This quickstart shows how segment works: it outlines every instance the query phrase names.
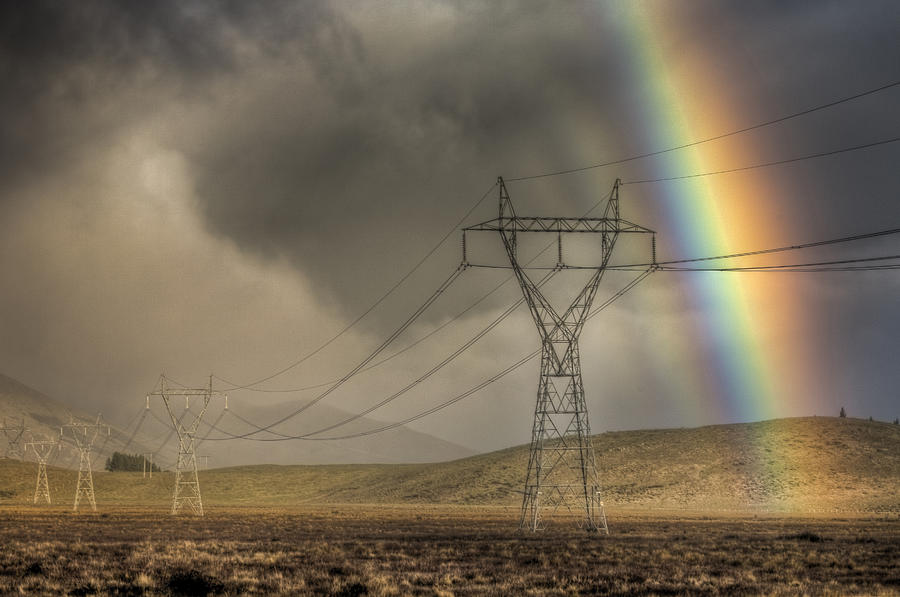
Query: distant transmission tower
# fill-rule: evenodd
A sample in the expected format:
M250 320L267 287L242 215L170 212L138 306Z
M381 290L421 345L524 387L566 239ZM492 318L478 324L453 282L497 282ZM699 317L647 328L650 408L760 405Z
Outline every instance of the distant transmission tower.
M24 423L24 419L19 419L18 423L10 423L4 416L4 425L0 428L3 432L7 440L6 458L22 460L24 457L24 451L22 447L22 440L26 429Z
M153 465L153 453L143 453L143 477L147 478L149 473L149 478L152 479Z
M59 439L51 440L33 440L26 443L26 450L30 447L34 452L38 462L38 466L36 486L33 503L37 504L40 499L45 500L47 504L51 504L51 500L46 468L47 462L52 454L53 450L59 448Z
M503 180L499 178L499 217L463 230L463 258L465 263L465 233L471 231L489 231L499 233L512 269L521 287L542 341L541 364L528 467L521 511L520 529L534 531L543 529L545 519L562 509L578 516L586 529L609 534L594 454L582 379L578 341L619 233L656 234L651 230L621 219L619 213L619 180L614 185L602 218L521 217L516 214ZM593 271L589 280L564 312L557 311L517 259L517 235L523 233L549 233L557 235L558 259L556 270L569 269L563 260L563 236L572 233L592 233L600 235L601 262L586 269Z
M96 511L96 503L92 477L91 454L94 443L99 435L104 432L108 437L110 433L110 427L101 421L102 416L98 415L96 421L92 423L74 421L74 418L70 418L70 422L61 427L61 436L71 438L79 452L79 470L74 500L73 511L77 511L82 498L90 504L92 511Z
M203 516L203 509L198 476L197 456L195 450L195 439L198 428L212 397L222 395L212 389L212 376L210 376L208 388L169 388L166 376L161 376L159 389L150 394L162 398L179 438L179 449L175 471L176 475L172 509L172 514L178 514L186 505L195 514ZM185 412L180 420L176 417L171 404L172 398L180 396L185 398ZM196 411L190 411L190 398L198 399L202 406ZM187 414L197 412L192 416Z

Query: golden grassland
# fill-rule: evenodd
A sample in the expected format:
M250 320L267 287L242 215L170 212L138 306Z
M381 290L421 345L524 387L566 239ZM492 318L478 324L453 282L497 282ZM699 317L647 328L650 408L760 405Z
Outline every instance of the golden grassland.
M593 438L601 472L605 501L613 507L771 513L853 512L900 513L900 425L854 419L811 417L689 429L649 430L605 433ZM517 505L529 456L527 447L522 446L449 462L432 464L390 465L250 466L200 471L204 502L210 506L291 506L308 503L343 503ZM172 472L156 473L148 480L139 473L110 473L94 472L97 500L101 507L116 505L145 505L165 508L171 498L174 479ZM0 460L0 505L29 504L34 493L36 464ZM49 480L54 503L72 503L77 472L50 467Z
M201 594L248 595L678 595L900 595L900 426L852 419L806 418L689 429L603 433L594 439L602 467L611 534L607 538L580 531L572 520L558 520L538 535L515 530L528 449L519 447L451 462L423 465L258 466L216 469L199 473L207 516L169 515L174 474L94 473L98 512L70 512L77 472L55 468L48 470L53 506L32 506L36 467L32 462L0 461L0 594L143 595Z
M0 593L147 595L191 594L256 595L581 595L733 595L900 595L900 523L895 519L773 516L718 517L611 510L611 536L589 535L567 520L558 520L546 531L536 534L515 531L515 513L500 507L446 506L394 506L349 504L290 508L218 508L203 517L167 515L142 509L115 508L96 514L67 512L59 508L0 508Z

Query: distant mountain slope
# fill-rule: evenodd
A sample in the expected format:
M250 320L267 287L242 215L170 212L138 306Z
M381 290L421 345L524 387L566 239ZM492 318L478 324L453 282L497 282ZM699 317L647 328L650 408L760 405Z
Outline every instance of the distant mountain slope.
M464 447L402 426L385 433L350 440L324 441L261 442L248 440L200 441L203 437L223 437L221 433L201 424L196 453L210 457L202 461L218 467L265 463L270 464L311 464L437 462L472 456L475 452ZM28 437L59 437L59 427L69 421L69 412L80 421L94 421L97 415L72 409L9 377L0 374L0 423L6 416L8 423L23 420L29 430ZM94 468L102 468L107 457L115 450L123 450L133 453L156 452L156 461L164 466L173 466L177 452L177 437L171 433L171 424L161 404L154 404L152 414L135 419L140 428L121 429L111 423L111 436L98 438L94 458ZM299 417L274 428L280 432L295 433L317 429L347 419L351 414L326 404L319 404ZM236 417L233 411L223 413L220 404L212 404L203 421L228 432L240 435L253 429ZM240 415L249 420L261 423L277 420L297 408L296 402L267 406L244 406ZM66 443L53 462L63 467L77 467L77 452ZM339 430L345 433L381 426L379 421L364 417ZM6 456L6 441L0 436L0 456ZM144 405L142 398L136 401L136 407ZM180 401L175 407L184 408Z
M331 441L326 440L254 441L247 440L207 441L199 445L198 454L210 455L210 466L218 467L257 464L342 464L365 463L419 463L447 461L474 455L475 451L442 439L401 426L386 432L347 440ZM276 431L289 435L307 433L348 419L352 414L327 404L320 403L299 416L275 427ZM279 420L297 409L299 403L291 402L274 405L250 407L243 405L239 416L258 424ZM221 409L211 409L207 421L215 424L217 428L238 436L254 429L233 414L224 414L220 419ZM336 429L330 434L345 434L380 427L383 423L374 419L364 417ZM209 432L206 427L201 427L201 437L209 433L211 438L223 436L220 431ZM261 433L255 437L273 438L269 433Z
M604 499L610 508L725 510L784 512L900 512L900 426L886 423L834 418L800 418L686 429L629 431L606 433L595 438L598 457L603 467ZM528 453L527 445L440 464L291 466L248 466L205 471L200 474L204 501L208 506L245 505L292 505L306 503L387 503L491 504L518 507ZM98 502L112 504L156 504L164 508L171 498L172 473L156 474L151 482L138 474L112 473L95 476ZM10 493L0 504L25 503L33 494L34 464L4 461L0 463L0 485ZM70 496L74 490L74 472L50 471L51 490Z
M97 415L70 408L10 377L0 374L0 420L9 425L23 423L27 430L19 446L24 450L24 443L31 439L58 439L60 434L60 427L70 421L70 415L78 422L92 422L96 420ZM98 438L95 462L101 465L116 443L122 445L127 441L124 433L112 424L109 435ZM69 443L63 442L53 458L53 462L62 466L78 466L78 451ZM0 455L7 456L8 447L6 437L0 437ZM26 452L26 459L34 456Z

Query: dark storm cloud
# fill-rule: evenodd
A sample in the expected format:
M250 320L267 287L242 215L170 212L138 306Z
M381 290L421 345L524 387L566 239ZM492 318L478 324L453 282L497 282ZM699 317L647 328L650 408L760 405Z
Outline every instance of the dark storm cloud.
M192 153L199 193L211 225L250 251L287 255L356 311L363 306L359 299L383 290L386 281L370 275L392 262L408 268L476 198L497 174L552 155L555 131L563 120L575 120L589 103L594 111L613 99L606 85L613 76L618 56L610 47L594 43L589 33L603 34L600 21L592 28L553 19L549 9L509 18L502 9L454 13L450 33L430 39L422 23L388 23L382 36L360 34L361 51L327 56L329 69L319 66L324 56L305 53L317 76L308 79L293 71L283 72L285 86L263 90L226 117L239 125L215 129ZM359 292L338 292L357 285ZM489 207L478 214L490 218Z
M47 241L48 226L34 226L33 238L15 237L25 256L3 274L19 280L3 330L11 354L34 351L23 380L40 379L44 367L63 378L45 389L68 388L76 401L90 396L90 365L114 357L115 386L130 387L170 353L152 344L158 328L173 335L183 327L206 341L181 360L185 370L233 362L248 379L303 352L327 330L306 330L303 318L322 319L321 312L349 321L406 272L501 174L508 176L568 168L649 150L632 106L643 101L633 43L617 3L557 4L509 2L336 3L328 2L40 2L0 3L0 218L13 212L17 198L68 204L48 214L77 212L100 241L87 252L96 262L80 263L76 250ZM898 78L900 3L718 2L648 4L674 13L672 59L689 43L701 46L740 102L740 125L751 124ZM767 172L779 192L809 209L802 241L877 228L897 218L895 153L858 153L835 162ZM148 200L149 225L130 236L117 230L130 215L129 206L104 219L90 197L144 196L129 187L111 189L101 175L110 154L126 153L133 138L136 158L113 164L137 179L144 161L179 173L179 197L200 214L180 236L204 241L202 259L176 237L153 238L157 207ZM767 159L866 141L897 126L896 91L733 141L772 151ZM514 187L515 199L537 212L591 205L616 175L655 176L656 161ZM364 322L380 339L459 262L458 243L448 243L392 300ZM310 281L310 292L262 290L258 276L230 284L234 272L219 261L233 242L252 265L288 263ZM178 300L182 289L154 269L164 260L198 264L178 271L199 290L189 305ZM834 342L844 330L870 324L859 309L842 310L836 299ZM867 312L888 312L897 293L866 292ZM138 259L109 258L141 235ZM457 297L427 314L436 319L469 303ZM234 339L251 344L209 359L204 355ZM96 286L79 309L67 290ZM214 286L220 294L244 292L216 312L223 299L202 294ZM492 218L497 202L492 195L474 217ZM643 413L627 413L618 426L641 426ZM40 199L19 189L54 182ZM509 335L509 344L535 340L527 329ZM265 309L297 315L279 326ZM276 330L253 336L258 315ZM157 255L150 247L168 242L175 248ZM280 326L284 334L273 348L267 343ZM96 341L75 349L80 333ZM115 295L132 276L133 292ZM479 293L486 287L474 284L457 291ZM285 272L276 269L271 285L278 287ZM15 226L0 220L0 234Z
M306 40L315 32L340 29L326 2L296 4L284 2L259 4L240 2L109 2L90 0L73 3L37 2L0 2L0 76L4 82L0 97L0 177L9 185L64 162L71 154L100 141L105 134L124 126L163 103L201 93L212 77L237 69L236 40L245 40L260 52L275 53L295 39ZM315 52L323 44L307 44Z
M204 124L169 133L171 144L188 155L201 207L211 229L232 239L247 251L271 257L287 257L353 311L385 286L383 279L365 275L391 262L407 268L495 176L535 168L571 167L554 136L586 115L607 113L608 132L622 149L641 151L621 116L632 96L622 75L631 66L614 34L614 10L600 18L580 19L579 11L508 3L477 5L432 4L448 13L445 34L431 34L425 5L384 6L373 12L378 24L363 30L351 17L372 5L343 6L326 3L88 2L65 5L41 3L3 4L3 102L0 147L5 184L47 170L169 102L194 103L207 114ZM870 46L884 46L890 27L886 8L849 16L832 5L696 4L684 8L698 35L744 47L766 72L753 82L779 88L779 104L803 105L802 78L783 73L821 70L846 59L874 72L884 68L878 61L857 59ZM853 52L828 50L837 30ZM786 53L796 40L815 51ZM856 67L854 76L867 82L873 79ZM767 68L776 59L783 63L780 69ZM270 80L254 76L272 72Z
M601 113L604 127L579 132L610 153L596 159L655 149L634 145L636 123L624 119L634 98L626 71L635 68L615 33L615 10L591 19L553 7L504 5L451 10L449 34L428 35L417 20L389 19L356 34L348 23L337 29L353 40L352 51L328 51L315 42L335 36L313 34L292 58L295 47L283 48L282 59L291 64L302 58L316 75L307 79L293 69L278 71L284 85L249 93L253 99L224 113L231 126L214 126L191 151L200 198L211 227L249 251L269 256L286 255L354 314L389 283L371 272L408 268L496 176L582 165L585 154L560 151L558 136ZM887 48L900 49L892 25L899 9L890 3L872 5L858 12L844 10L837 4L698 3L684 7L686 14L677 24L692 32L683 38L709 44L709 51L744 57L748 75L736 95L765 98L770 101L748 101L747 125L887 80L897 73ZM864 125L829 114L774 131L771 146L786 155L870 139L894 113L892 95L868 99ZM842 210L841 194L824 192L820 206ZM491 217L490 207L478 213Z

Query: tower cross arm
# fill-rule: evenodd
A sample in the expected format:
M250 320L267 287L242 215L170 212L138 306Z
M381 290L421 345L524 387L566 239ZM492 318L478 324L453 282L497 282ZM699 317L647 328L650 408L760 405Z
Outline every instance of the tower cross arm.
M168 388L166 389L158 389L150 392L150 396L211 396L219 396L224 394L221 391L204 388Z
M594 218L542 217L515 216L488 220L463 229L465 231L543 232L552 233L645 233L652 234L656 231L622 219L606 218Z

